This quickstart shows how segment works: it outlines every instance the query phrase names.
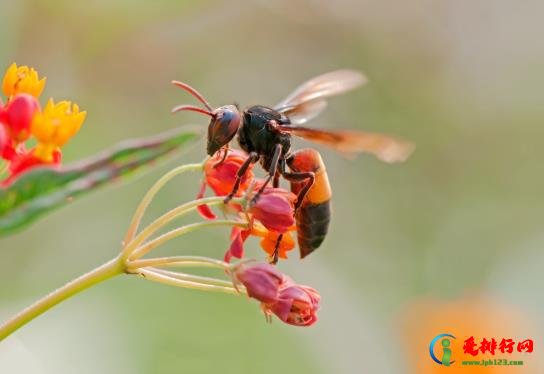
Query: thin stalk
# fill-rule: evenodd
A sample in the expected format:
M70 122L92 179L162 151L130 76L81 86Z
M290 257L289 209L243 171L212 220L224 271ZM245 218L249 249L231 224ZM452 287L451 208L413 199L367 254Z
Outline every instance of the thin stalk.
M194 289L208 291L215 291L224 293L231 294L239 295L241 293L233 287L227 287L197 282L178 279L161 274L151 270L143 269L138 269L136 274L140 275L146 279L160 283L179 287L184 288Z
M223 204L224 197L210 197L199 199L183 204L175 208L164 214L153 222L139 233L130 243L126 243L126 247L122 250L122 257L126 259L130 256L132 252L159 229L173 220L190 212L195 210L200 205L206 204L211 206ZM240 199L233 199L232 202L237 203L241 203L243 199L239 198Z
M224 270L229 269L231 265L223 261L200 256L171 256L173 257L168 257L145 259L130 261L127 264L127 271L132 272L140 268L147 267L176 266L179 267L203 267L218 268Z
M208 277L189 274L172 271L165 270L157 268L147 268L147 269L163 275L178 279L197 282L214 285L228 287L233 287L232 281L227 281L227 280Z
M129 258L135 260L145 255L157 247L177 237L202 228L221 226L230 226L247 227L247 223L233 220L218 220L214 221L208 221L189 224L170 231L156 238L136 249L132 252Z
M122 263L118 257L70 282L34 303L10 319L0 326L0 341L1 341L20 328L35 318L39 316L59 303L80 292L96 284L120 274L124 273L124 268Z
M171 170L162 176L148 191L140 203L135 212L125 236L124 243L129 243L134 237L143 216L147 208L155 196L171 179L180 174L190 171L198 171L203 169L203 163L198 164L190 164L177 167Z

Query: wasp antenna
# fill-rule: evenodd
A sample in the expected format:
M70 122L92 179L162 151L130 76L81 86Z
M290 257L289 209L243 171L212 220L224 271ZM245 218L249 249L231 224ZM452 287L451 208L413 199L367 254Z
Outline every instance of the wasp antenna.
M171 111L172 113L176 113L178 112L187 110L188 111L192 111L197 112L208 115L212 117L213 117L213 113L212 112L202 108L190 105L181 105L174 107Z
M172 81L172 83L176 86L181 88L192 95L205 105L206 108L211 112L214 110L211 106L199 92L188 84L178 81Z

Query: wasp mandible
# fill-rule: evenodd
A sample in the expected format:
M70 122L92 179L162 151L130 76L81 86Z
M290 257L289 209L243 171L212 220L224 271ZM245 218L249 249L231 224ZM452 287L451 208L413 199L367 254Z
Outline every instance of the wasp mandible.
M261 105L252 106L242 111L235 105L226 105L214 109L200 93L186 83L174 81L172 83L188 92L203 104L204 108L191 105L179 105L171 111L176 112L187 110L198 112L211 117L207 135L207 153L211 156L225 148L225 158L230 141L237 135L239 145L249 156L239 170L236 182L230 194L226 197L225 202L229 201L238 191L242 178L251 164L259 162L267 173L265 182L253 198L256 200L271 180L274 187L278 187L280 176L289 181L292 190L297 196L295 207L299 248L302 259L320 246L327 233L331 215L330 208L331 190L325 166L319 153L311 148L291 152L291 136L295 135L332 148L343 153L355 153L364 152L372 154L384 162L392 163L405 161L414 149L413 143L387 135L350 130L325 130L302 126L322 112L327 106L327 98L348 92L366 83L367 79L362 73L352 70L337 70L310 79L298 87L287 97L273 108ZM273 262L277 261L277 252Z

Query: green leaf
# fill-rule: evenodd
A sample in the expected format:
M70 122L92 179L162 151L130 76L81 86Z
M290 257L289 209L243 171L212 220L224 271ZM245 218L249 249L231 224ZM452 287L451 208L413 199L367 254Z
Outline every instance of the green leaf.
M178 130L150 138L124 141L112 149L92 158L57 169L46 167L36 168L22 175L8 187L0 189L0 236L4 236L24 227L51 210L71 202L73 198L91 191L106 183L111 183L144 167L192 142L201 136L197 131Z

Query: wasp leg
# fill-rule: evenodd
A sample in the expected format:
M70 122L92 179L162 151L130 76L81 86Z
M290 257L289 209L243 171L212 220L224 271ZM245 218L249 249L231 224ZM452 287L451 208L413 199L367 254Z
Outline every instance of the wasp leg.
M277 143L274 150L274 154L271 161L268 171L268 175L265 181L255 196L253 197L252 202L255 203L273 177L276 175L282 150L282 145Z
M280 164L280 165L280 172L285 179L291 182L301 182L307 180L307 183L302 187L297 196L297 200L295 206L295 212L300 207L307 193L314 183L315 179L315 172L289 172L285 171L285 163Z
M287 172L285 169L285 160L281 160L279 167L279 171L284 178L291 182L301 182L305 180L309 180L299 192L297 196L297 201L294 208L295 213L301 205L307 193L312 186L314 182L315 178L315 172ZM276 264L278 261L279 248L284 234L280 234L277 239L274 251L271 257L270 264Z
M237 173L236 180L232 190L229 194L224 200L225 204L229 202L237 193L241 183L241 181L250 165L258 161L259 156L256 152L251 152L246 160L239 169Z
M228 155L229 151L229 144L227 144L224 148L224 153L222 159L218 162L213 165L213 168L216 168L222 164L226 159Z
M279 186L280 179L279 179L281 175L279 172L280 171L277 171L274 177L273 182L273 186L274 188L278 188Z
M275 248L273 253L270 257L270 259L269 263L274 265L277 264L277 263L279 259L279 250L282 239L284 234L280 234L277 239L275 246Z

